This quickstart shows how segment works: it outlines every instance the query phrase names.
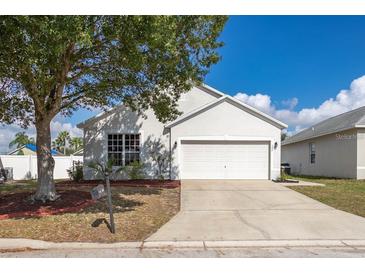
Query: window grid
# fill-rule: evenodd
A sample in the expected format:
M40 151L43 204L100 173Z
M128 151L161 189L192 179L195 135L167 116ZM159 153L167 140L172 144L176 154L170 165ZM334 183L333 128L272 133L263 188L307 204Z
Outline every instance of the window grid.
M108 134L108 159L114 159L114 166L125 166L135 161L139 162L140 144L140 134Z

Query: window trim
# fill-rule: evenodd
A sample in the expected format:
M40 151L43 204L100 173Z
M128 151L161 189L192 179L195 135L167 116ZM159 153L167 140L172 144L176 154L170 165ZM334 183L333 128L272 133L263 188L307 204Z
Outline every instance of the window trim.
M106 161L107 162L109 158L108 143L108 136L111 135L123 135L123 144L122 161L124 167L125 165L125 135L139 135L139 159L141 160L142 151L142 147L144 132L142 131L115 131L111 130L109 131L104 131L104 147L105 155L104 157ZM118 165L117 165L113 165L113 167L123 167Z
M316 162L316 146L314 142L310 142L312 143L309 143L309 163L311 164L315 164ZM313 159L312 157L313 155Z

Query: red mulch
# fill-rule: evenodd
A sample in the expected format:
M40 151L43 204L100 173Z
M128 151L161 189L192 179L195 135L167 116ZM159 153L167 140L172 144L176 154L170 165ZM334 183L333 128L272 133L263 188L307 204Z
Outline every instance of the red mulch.
M0 196L0 220L12 218L33 217L37 217L53 215L69 212L77 212L90 205L95 203L95 201L91 200L91 196L88 192L73 190L59 190L58 193L62 196L54 202L48 203L36 202L32 204L29 198L32 193L28 192L15 193L2 196Z
M164 180L166 181L158 180L118 180L114 181L111 181L111 186L118 186L139 187L148 187L169 188L176 188L180 186L180 181L178 180ZM65 181L59 182L58 181L57 186L95 186L99 184L103 184L103 180L87 180L79 182L69 181Z

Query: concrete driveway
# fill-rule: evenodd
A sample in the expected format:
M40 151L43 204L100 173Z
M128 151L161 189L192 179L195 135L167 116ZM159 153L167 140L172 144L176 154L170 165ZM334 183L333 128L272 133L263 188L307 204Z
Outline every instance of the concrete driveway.
M312 240L327 239L325 240L365 239L365 218L337 210L290 189L267 180L184 180L182 184L181 203L181 211L154 234L147 239L147 241L173 241L216 240L221 241L244 240Z

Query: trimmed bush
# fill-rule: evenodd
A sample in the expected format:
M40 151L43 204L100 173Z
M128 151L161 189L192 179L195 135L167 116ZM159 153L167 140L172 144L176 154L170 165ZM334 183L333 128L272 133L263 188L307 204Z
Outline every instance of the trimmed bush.
M83 180L83 163L79 161L75 161L73 164L73 166L69 169L67 171L69 175L70 179L76 182L79 182Z

